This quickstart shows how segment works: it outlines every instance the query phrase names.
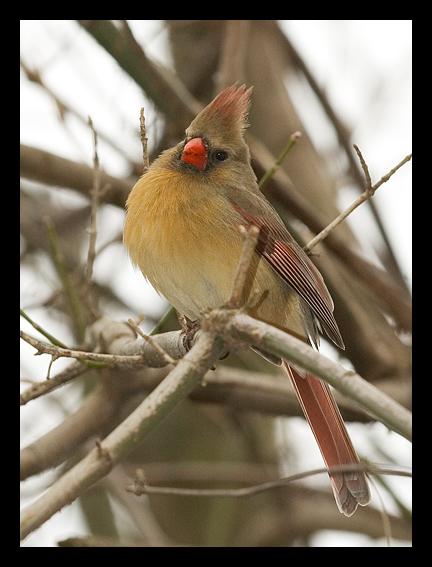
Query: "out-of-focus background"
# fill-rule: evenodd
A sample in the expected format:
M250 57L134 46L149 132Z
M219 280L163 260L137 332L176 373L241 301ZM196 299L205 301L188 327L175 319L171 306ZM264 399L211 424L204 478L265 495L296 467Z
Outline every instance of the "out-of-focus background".
M91 20L85 21L21 20L21 306L26 314L69 347L81 344L84 330L99 314L120 320L146 313L143 329L149 332L169 307L131 266L122 246L125 198L142 171L142 150L139 133L139 109L144 106L150 158L178 142L191 119L217 92L236 81L254 86L248 140L258 178L284 147L294 130L303 134L266 192L297 239L306 244L320 224L327 224L362 192L365 178L351 144L360 146L374 183L411 152L411 22L406 20L235 20ZM154 496L137 499L123 493L137 467L144 467L154 482L198 486L240 486L322 466L314 440L298 409L249 409L227 392L203 402L186 400L122 467L23 541L23 546L48 547L77 535L149 545L258 546L383 546L385 532L379 511L383 504L390 518L393 545L410 545L411 482L391 476L376 482L372 505L346 520L335 509L327 477L320 477L242 502L236 501ZM335 300L335 313L347 347L343 357L323 340L321 348L410 408L411 164L406 164L334 233L334 241L320 246L317 261ZM37 443L81 408L87 397L105 378L92 370L69 385L22 407L22 447ZM409 443L354 408L343 405L357 451L372 461L408 467L411 455ZM112 420L22 483L23 507L37 498L62 471L83 456L97 437L102 438L141 400L145 391L127 392ZM89 115L97 133L100 164L106 175L97 217L97 243L90 302L82 278L88 250L94 137L88 125ZM49 356L34 357L34 350L23 342L21 366L22 389L48 376ZM230 357L221 365L225 371L263 372L269 379L282 380L277 370L247 354ZM62 262L80 305L74 312L53 249L53 234L63 257ZM64 358L51 364L50 377L71 365ZM36 331L22 318L22 329L36 336Z

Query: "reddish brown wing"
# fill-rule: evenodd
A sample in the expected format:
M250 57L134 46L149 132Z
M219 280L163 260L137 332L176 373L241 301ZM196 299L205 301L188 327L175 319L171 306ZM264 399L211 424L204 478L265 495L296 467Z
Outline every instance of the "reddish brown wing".
M233 206L243 217L248 223L256 225L260 230L259 242L257 248L259 253L285 282L291 288L304 300L318 319L329 338L338 346L343 349L344 344L337 325L333 315L333 302L321 275L319 271L289 233L281 222L276 219L262 218L255 217L247 212L236 203L232 202Z

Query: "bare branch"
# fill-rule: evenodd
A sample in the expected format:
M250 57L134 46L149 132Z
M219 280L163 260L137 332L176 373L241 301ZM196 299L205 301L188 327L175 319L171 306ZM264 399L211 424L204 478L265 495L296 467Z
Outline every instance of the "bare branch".
M376 191L381 185L389 180L392 175L406 163L411 160L412 156L412 152L411 154L409 154L398 164L385 175L373 186L373 190Z
M366 183L366 191L371 193L372 189L372 184L371 177L369 171L369 169L359 148L356 144L352 144L356 152L358 157L365 177Z
M94 147L93 168L93 187L91 191L92 198L91 213L91 221L89 241L87 260L85 272L85 282L87 295L90 295L91 283L92 278L94 261L96 256L97 223L97 214L99 203L99 196L101 189L99 160L97 148L97 142L98 138L97 133L93 125L91 118L89 117L88 121L93 134Z
M383 183L387 182L396 171L411 159L412 154L407 155L400 163L387 174L382 177L376 184L372 186L368 167L364 159L358 146L354 145L356 151L365 175L366 183L366 189L348 208L335 219L316 236L304 247L304 252L309 252L331 232L335 228L344 220L359 206L373 196L375 192Z
M148 144L148 139L146 133L145 119L144 110L143 106L140 111L140 132L141 142L143 150L143 174L147 171L149 167Z
M39 354L47 354L58 357L74 358L81 361L93 361L115 367L125 365L126 367L139 366L161 367L169 363L152 344L145 340L133 341L132 349L130 339L124 340L123 347L126 352L132 350L134 354L106 354L62 348L57 346L48 345L39 341L28 335L24 332L20 330L20 337L37 350ZM181 346L180 334L179 330L159 335L152 341L156 341L170 349L179 359L185 354L185 350Z
M305 62L301 57L292 44L286 34L280 33L279 27L275 26L281 41L287 46L287 50L289 54L289 64L295 63L303 73L311 88L315 93L323 108L334 128L340 144L344 151L349 163L349 170L353 176L356 183L360 188L362 185L362 172L358 165L350 146L350 138L352 133L338 116L331 105L324 90L315 79ZM376 221L377 227L380 232L388 250L388 258L391 259L391 263L394 271L400 275L400 269L394 255L394 252L390 243L382 222L381 217L373 201L368 201L370 209Z
M36 383L23 392L20 396L20 405L24 405L30 401L42 396L65 384L75 378L81 375L89 369L89 368L77 361L73 363L66 369L48 380Z
M54 225L50 219L46 217L45 223L52 250L54 263L60 279L63 285L68 301L73 320L76 326L78 334L81 338L84 336L86 325L86 320L83 308L76 290L71 278L62 253Z
M53 89L49 87L43 80L42 74L40 72L37 68L30 69L27 64L20 57L20 65L29 80L39 85L53 100L58 110L61 119L66 126L66 119L69 114L80 122L84 126L88 125L88 119L79 112L64 100L60 99ZM131 162L131 157L127 150L118 143L112 137L102 133L99 126L98 133L99 138L109 145L127 161ZM132 166L136 169L136 164L131 163Z
M236 82L244 82L245 71L244 66L246 56L250 24L249 20L225 20L224 31L223 47L221 52L219 69L217 74L218 82L216 91L219 92Z
M265 323L254 319L243 313L234 311L229 326L226 326L226 313L221 314L221 320L229 334L236 341L240 340L258 347L264 351L272 353L304 369L325 381L365 409L388 427L411 441L412 437L412 413L354 372L348 371L339 364L328 359L297 338ZM217 320L220 311L215 310L207 316ZM230 338L225 332L225 339ZM217 326L219 322L212 323Z
M182 496L207 497L220 497L243 498L253 496L259 493L278 488L299 480L326 473L330 474L344 472L359 471L363 471L373 475L386 475L407 477L412 478L412 472L401 468L383 466L366 463L361 463L352 465L344 465L328 468L325 467L291 475L290 476L246 487L230 489L202 489L148 485L145 481L145 475L143 470L136 470L136 478L133 486L126 487L126 490L138 496L145 494L158 494Z
M259 182L259 189L262 191L267 183L274 175L285 158L297 142L301 137L301 132L297 131L290 136L289 141L284 149L275 161L273 165L269 168Z
M259 228L253 225L247 230L242 226L239 227L239 231L245 234L245 239L241 255L235 276L229 299L226 304L227 308L240 308L244 294L246 282L253 258L254 253L258 240L259 232ZM243 299L247 300L247 297Z
M94 173L92 168L85 164L75 162L48 152L32 147L20 144L20 175L24 178L56 186L76 189L80 193L89 197L94 183ZM110 187L104 192L103 201L116 205L123 208L124 204L132 186L136 182L136 178L120 179L109 175L101 171L101 183L103 187Z
M52 335L33 320L21 309L20 310L20 315L31 324L34 329L35 329L49 340L52 344L63 348L67 348L67 346Z
M177 360L171 357L159 344L156 339L146 334L141 330L139 326L133 319L129 318L128 322L137 333L157 351L164 359L168 364L176 364Z
M39 341L28 335L24 332L20 330L20 337L37 350L39 354L49 354L53 356L70 358L74 358L78 360L87 360L106 363L116 365L114 364L140 362L142 356L126 356L102 354L61 348L62 347L48 345Z
M324 245L328 247L348 268L357 278L367 286L368 291L385 306L386 311L397 323L399 327L408 331L412 331L412 304L410 294L402 287L396 284L393 278L388 273L378 266L368 261L343 239L337 236L337 232L332 230L324 241ZM328 224L323 222L323 216L313 209L302 196L295 191L290 180L281 168L269 184L269 194L283 207L297 217L308 226L313 233L319 234ZM249 134L248 141L254 164L263 170L259 172L262 176L274 163L274 159L262 144Z
M204 374L218 359L223 352L224 346L221 341L207 332L202 332L193 347L162 382L126 419L80 462L62 476L37 500L22 512L20 537L24 538L66 505L71 503L97 481L105 476L113 467L118 462L133 450L148 433L189 393Z
M194 118L200 111L202 107L187 90L178 78L166 68L162 70L161 65L155 65L146 55L141 45L137 42L125 20L120 21L121 27L116 27L111 20L77 20L98 43L110 53L124 70L146 93L152 100L159 110L174 122L180 120L186 123Z
M412 439L412 417L410 412L357 374L346 369L315 351L305 343L288 334L265 323L254 319L239 311L225 308L214 310L205 314L202 323L202 330L215 333L226 341L230 350L255 346L295 364L327 382L370 413L384 424L410 440ZM122 354L100 354L69 350L41 343L21 332L23 338L39 351L54 355L93 360L111 365L149 365L149 357L157 363L151 366L164 366L168 362L145 340L131 340L131 336L123 335L120 340L115 330L111 342L108 330L104 344L105 348L120 353L140 352L145 354L126 356ZM167 337L169 346L176 345L177 356L185 353L181 332L177 331L153 337L154 340L163 341ZM104 319L98 321L93 327L103 329L108 323ZM114 329L125 325L114 323Z
M84 399L76 411L69 415L55 427L31 443L20 451L20 479L23 480L51 468L58 466L76 451L77 447L92 436L97 435L102 431L112 428L112 422L121 405L121 398L113 395L112 389L103 383L97 385Z

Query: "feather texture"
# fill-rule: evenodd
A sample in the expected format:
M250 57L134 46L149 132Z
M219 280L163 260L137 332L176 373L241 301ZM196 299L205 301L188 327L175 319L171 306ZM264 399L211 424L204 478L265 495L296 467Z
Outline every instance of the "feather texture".
M199 319L204 310L222 305L228 298L242 249L243 242L238 230L239 225L256 225L260 230L258 243L248 278L244 301L251 290L256 290L262 299L251 311L253 316L281 327L294 334L317 345L320 327L339 348L344 348L343 341L333 314L333 301L319 271L288 232L275 210L259 190L250 162L250 153L243 136L252 92L244 86L233 85L218 95L192 122L186 131L186 138L175 147L162 153L132 190L127 202L127 214L124 232L124 242L132 261L156 289L168 299L177 310L192 320ZM338 409L328 386L313 376L300 374L284 362L287 371L327 466L358 463L358 459ZM369 500L367 481L363 473L331 474L331 482L339 509L349 517L359 505L365 505Z
M311 375L301 376L290 366L284 360L284 364L301 405L304 413L310 425L326 465L329 468L342 465L352 464L357 465L359 461L335 401L327 384ZM348 517L354 513L358 504L364 506L368 504L370 500L369 490L364 472L346 472L330 474L333 491L339 510Z
M258 252L290 288L294 290L306 303L321 324L324 330L331 340L340 348L344 348L343 340L333 315L333 302L320 273L300 247L281 223L276 223L270 218L253 216L233 201L232 206L240 213L249 224L253 224L260 229Z

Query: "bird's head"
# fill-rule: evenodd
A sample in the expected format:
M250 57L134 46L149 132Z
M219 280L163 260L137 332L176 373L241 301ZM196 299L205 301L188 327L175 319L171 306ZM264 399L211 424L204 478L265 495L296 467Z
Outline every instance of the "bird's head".
M250 157L249 151L244 139L244 131L247 126L247 117L250 104L250 96L253 88L248 89L244 86L233 85L220 93L192 122L186 131L186 138L178 147L177 158L192 171L196 170L207 173L229 171L233 166L243 163L249 167Z

